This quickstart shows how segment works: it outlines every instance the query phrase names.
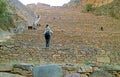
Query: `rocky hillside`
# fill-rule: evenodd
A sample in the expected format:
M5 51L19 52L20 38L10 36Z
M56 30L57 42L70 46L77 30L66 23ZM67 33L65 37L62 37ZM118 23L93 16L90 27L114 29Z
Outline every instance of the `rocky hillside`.
M2 15L0 19L1 23L1 28L0 26L1 30L10 30L10 28L14 28L19 26L20 24L24 26L26 25L29 26L27 25L31 25L34 23L32 21L34 20L35 14L28 8L19 1L17 0L6 0L6 2L4 2L4 0L3 1L5 5L6 6L3 6L4 7L6 8L6 12L5 10L3 17ZM1 3L1 7L2 8L2 5ZM2 9L0 9L0 10L1 12ZM6 21L6 25L5 23Z
M22 18L26 21L29 22L29 23L27 24L32 25L32 22L34 19L34 12L33 12L23 4L19 1L17 0L11 0L13 1L9 0L8 1L10 5L15 7L15 10L11 13L16 14ZM30 22L31 22L31 23L30 23Z
M116 76L114 77L119 77L120 75L119 71L120 71L119 67L120 63L120 33L120 24L119 20L113 18L108 16L96 16L95 14L91 13L86 13L80 12L80 9L71 8L67 7L51 7L48 5L40 4L38 5L32 4L28 6L28 7L32 9L36 14L41 16L40 19L39 24L40 22L41 26L37 26L36 29L27 30L23 33L17 34L15 35L10 39L6 42L1 42L0 45L0 64L7 64L26 63L38 65L47 64L54 64L66 65L64 68L64 73L66 74L77 73L75 72L80 73L80 77L109 77L113 77L115 76L111 76L103 71L108 69L108 72L113 74ZM11 68L9 70L8 65L6 68L1 65L0 65L2 69L0 69L2 71L3 71L7 68L10 72L14 73L18 73L22 75L25 75L25 77L31 77L33 76L28 76L28 74L32 75L31 74L28 70L26 71L22 65L22 67L18 65L16 67L15 65ZM45 41L43 33L44 33L46 23L47 24L49 24L54 33L53 33L51 37L50 48L45 48ZM2 73L2 75L6 75L6 73ZM9 74L7 75L13 76L13 74ZM68 76L64 76L67 77L72 76L74 75L70 75ZM94 71L94 69L99 71L101 72ZM90 65L91 66L86 66L86 65ZM78 67L78 66L82 66L83 67ZM101 69L103 72L100 71ZM79 77L78 74L77 77ZM76 67L73 66L75 65Z
M77 4L85 5L89 3L94 5L95 6L101 6L112 2L114 0L72 0L66 5Z
M82 13L78 10L69 8L59 7L50 7L45 5L43 9L43 6L42 8L38 6L37 5L36 10L33 11L42 16L39 22L42 26L36 29L38 30L27 30L23 33L22 34L18 34L8 41L7 43L3 42L1 45L1 50L0 54L2 54L0 57L0 62L4 62L8 61L11 62L13 61L38 63L39 64L54 63L58 63L65 64L63 63L74 64L78 64L82 65L87 64L120 64L119 59L120 59L119 54L120 48L119 50L120 44L120 28L119 24L120 24L119 20L113 19L112 17L102 16L97 16L93 14L86 13ZM45 24L49 24L54 33L51 38L51 44L50 49L46 49L45 46L45 42L43 33L45 28ZM102 27L103 29L100 28Z
M71 0L69 3L64 5L66 8L66 6L69 7L73 8L77 8L81 11L82 9L82 12L87 12L85 11L89 12L90 10L90 12L95 14L96 15L105 15L110 16L117 19L120 19L120 10L119 12L120 8L120 0Z

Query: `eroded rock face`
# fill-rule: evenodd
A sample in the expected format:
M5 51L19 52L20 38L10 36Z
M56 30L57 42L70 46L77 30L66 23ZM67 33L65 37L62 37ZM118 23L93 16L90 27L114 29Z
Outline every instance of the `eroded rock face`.
M44 65L38 66L33 68L33 77L62 77L63 75L63 73L61 67L58 67L60 66L53 64L49 64L51 65Z
M16 14L21 17L21 18L25 20L25 23L27 21L26 25L27 24L30 25L34 24L32 22L34 18L32 17L34 17L34 13L28 8L18 0L11 0L13 1L9 0L5 0L7 1L8 1L8 2L10 6L14 5L16 8Z

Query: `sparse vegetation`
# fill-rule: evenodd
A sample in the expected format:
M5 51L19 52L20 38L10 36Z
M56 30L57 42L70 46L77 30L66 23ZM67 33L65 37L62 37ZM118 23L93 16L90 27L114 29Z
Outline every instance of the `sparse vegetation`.
M95 14L96 15L103 15L110 16L116 19L120 19L120 0L113 0L113 2L106 4L102 6L98 7L93 6L93 4L89 3L84 6L85 7L84 10L85 8L84 12L91 12Z
M0 10L0 27L1 29L7 31L5 30L10 30L10 27L14 27L14 24L12 16L8 15L8 13L9 13L7 8L7 4L4 0L0 0L0 7L1 5Z
M85 66L86 65L88 65L93 64L89 61L84 61Z
M102 6L100 7L96 7L94 13L97 15L105 15L113 17L117 19L120 19L120 0L113 0L113 2Z
M6 9L6 3L2 0L0 0L0 16L4 16L6 12L7 7Z

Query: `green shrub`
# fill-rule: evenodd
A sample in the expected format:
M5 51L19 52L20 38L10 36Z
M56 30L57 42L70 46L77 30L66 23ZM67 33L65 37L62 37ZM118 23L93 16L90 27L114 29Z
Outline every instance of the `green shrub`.
M92 4L88 3L89 4L86 4L85 8L87 12L92 11L94 11L94 8Z
M93 64L89 61L85 60L84 63L86 65L88 65Z
M7 6L5 2L2 0L0 0L0 16L5 15L5 13L7 9L7 7L5 6Z
M0 0L0 29L7 31L11 31L10 30L11 27L15 27L13 19L13 17L7 14L9 13L7 4L4 0Z
M9 31L11 27L15 27L12 16L8 16L0 18L0 27L1 29L6 31L7 29Z

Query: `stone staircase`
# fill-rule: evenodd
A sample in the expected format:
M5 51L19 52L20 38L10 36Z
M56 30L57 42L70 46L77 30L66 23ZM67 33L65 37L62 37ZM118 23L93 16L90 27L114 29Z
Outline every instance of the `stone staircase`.
M80 65L89 64L119 64L118 59L119 61L119 57L112 58L115 56L119 56L119 49L120 45L119 44L120 42L119 37L120 39L119 25L119 21L111 18L110 17L100 16L96 16L92 14L82 13L79 12L79 10L73 10L65 8L47 8L47 10L46 11L43 7L42 11L37 10L38 15L41 14L41 18L39 22L42 26L36 29L38 30L27 30L23 33L21 34L17 34L10 39L7 43L2 43L0 49L0 55L0 62L4 62L8 61L9 62L14 61L31 63L40 64L56 63L61 64L76 64ZM43 33L45 28L45 24L49 24L54 33L53 34L51 38L51 44L49 49L45 49L45 42ZM100 29L101 25L104 29L102 32Z

